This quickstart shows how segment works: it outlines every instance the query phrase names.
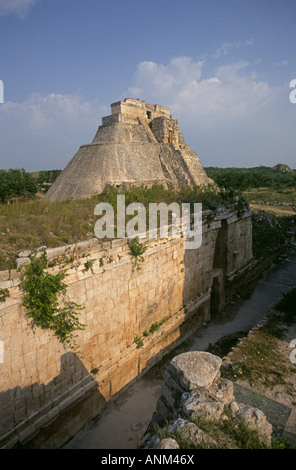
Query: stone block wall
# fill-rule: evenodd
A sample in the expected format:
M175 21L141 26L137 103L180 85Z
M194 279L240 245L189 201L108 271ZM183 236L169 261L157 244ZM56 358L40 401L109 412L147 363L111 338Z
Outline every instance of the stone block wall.
M9 290L10 297L0 304L0 339L3 343L4 351L3 361L0 365L0 447L59 447L90 419L101 411L110 399L201 325L210 318L210 311L215 249L222 218L232 218L231 231L231 249L235 248L235 235L240 239L244 229L232 228L232 224L244 227L245 222L227 211L209 223L204 222L202 247L192 250L185 250L184 240L171 238L146 241L147 247L140 270L136 269L135 260L130 256L127 240L118 240L102 243L95 239L64 247L47 249L47 259L56 261L50 271L54 273L66 268L67 294L71 300L84 306L80 316L81 323L86 324L86 329L78 332L77 342L79 353L64 348L52 332L38 328L34 333L31 328L22 303L22 292L20 288L20 273L17 269L0 273L0 288ZM28 252L23 252L17 262L19 268L29 263ZM157 327L154 332L149 331L152 325Z
M165 116L170 117L170 110L166 107L161 106L157 104L155 105L150 104L138 99L127 98L123 101L121 101L111 104L111 108L112 114L121 114L135 118L143 118L152 119L159 116Z
M161 116L154 118L151 122L151 129L154 135L159 143L172 143L179 144L179 128L177 120Z

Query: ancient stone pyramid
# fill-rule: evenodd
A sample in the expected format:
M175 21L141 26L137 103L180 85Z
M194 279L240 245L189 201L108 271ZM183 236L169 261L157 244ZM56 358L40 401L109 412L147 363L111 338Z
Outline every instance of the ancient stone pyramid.
M71 198L76 199L86 198L102 192L108 184L117 186L134 184L151 186L155 182L178 187L210 184L211 180L207 176L196 153L186 144L183 135L180 131L177 120L173 119L168 108L157 105L152 105L140 100L128 98L127 99L111 104L112 115L102 118L102 124L99 128L91 144L81 146L74 156L45 195L45 199L53 201Z

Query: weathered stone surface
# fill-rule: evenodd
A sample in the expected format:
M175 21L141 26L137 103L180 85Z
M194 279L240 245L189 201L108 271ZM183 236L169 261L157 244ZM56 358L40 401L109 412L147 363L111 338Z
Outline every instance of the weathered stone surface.
M160 443L157 448L160 449L179 449L179 446L176 440L172 438L165 438L160 441Z
M184 390L174 379L170 370L167 369L164 374L164 382L169 388L174 390L182 394L184 391Z
M169 422L169 430L176 438L180 437L194 446L205 448L209 447L232 448L237 448L237 444L231 435L221 433L217 442L216 442L202 430L198 426L200 418L200 427L204 421L215 423L219 426L225 420L231 420L233 425L237 426L240 419L244 420L251 430L257 430L261 441L270 447L273 428L271 424L267 421L266 416L261 410L245 404L237 403L234 397L234 386L232 382L220 376L219 372L220 358L209 353L202 353L194 352L181 354L173 359L164 375L165 379L162 389L162 394L157 404L157 412L154 417L156 423L158 419L158 426L150 427L152 434ZM153 439L149 435L148 438L154 446L156 434ZM196 386L200 382L204 386ZM200 373L203 379L200 381ZM185 390L181 395L181 390Z
M242 418L247 424L251 429L257 430L260 437L267 445L271 445L271 436L273 429L271 424L267 421L266 416L262 411L257 408L244 404L238 403L238 411L235 415Z
M217 442L213 440L210 436L200 429L193 423L181 418L178 418L170 424L169 429L170 432L175 435L178 434L184 439L188 441L195 446L206 446L214 448L218 447Z
M96 368L100 369L99 392L102 397L99 401L100 405L120 390L146 368L152 367L153 359L162 357L168 347L184 338L209 318L214 253L221 222L203 231L203 246L197 250L185 250L183 241L178 239L154 242L147 244L153 251L145 257L142 269L139 273L134 272L127 241L118 240L124 250L113 257L119 264L108 263L109 250L116 248L109 242L91 247L90 240L77 245L74 267L71 262L67 267L68 294L72 301L85 305L79 321L87 325L86 331L78 331L78 339L83 355L83 366L86 374ZM27 320L22 302L22 293L11 280L20 276L21 272L14 270L3 273L3 282L7 281L10 295L0 306L2 329L2 340L5 345L5 361L2 365L0 385L1 390L0 409L6 391L17 390L18 398L12 398L14 411L10 421L5 421L5 429L0 427L0 434L7 431L12 434L4 441L11 443L14 438L17 419L21 416L30 424L30 410L45 404L57 409L56 398L68 391L70 379L76 381L77 372L70 364L68 378L59 373L65 351L54 335L39 328L33 334ZM180 381L174 368L165 374L165 383L168 388L166 398L162 397L162 415L164 420L178 417L179 409L169 406L191 386L195 387L201 382L193 380L187 369L184 382ZM134 343L135 336L140 335L156 321L161 321L165 316L170 318L161 327L158 333L143 337L143 347L138 349ZM238 246L241 239L241 230L232 230L231 245L222 245L221 250L232 251L236 233ZM228 230L232 224L240 225L241 221L227 223L231 208L225 214L225 226ZM88 259L95 260L92 270L85 272L84 265ZM36 397L30 387L38 381L40 396ZM60 262L49 271L55 273L64 268ZM75 247L69 245L61 250L69 254ZM74 428L66 423L70 438ZM186 314L179 309L184 305L189 306ZM69 423L77 419L76 415L69 416ZM211 386L218 383L219 371ZM181 269L182 262L186 268L186 276ZM191 302L199 308L190 310ZM50 256L59 253L53 249ZM172 257L173 252L178 254L176 258ZM31 404L31 398L37 400ZM101 260L104 265L100 267Z
M157 412L162 418L167 419L172 419L177 417L177 410L169 406L168 405L165 399L162 396L158 399L156 407Z
M144 449L155 449L159 448L159 446L161 442L160 438L155 434L149 439L147 441L143 446Z
M210 394L222 402L226 405L230 404L234 399L234 387L232 382L231 381L224 378L220 378L220 379L213 383L209 389Z
M85 198L102 192L108 184L119 186L123 184L146 184L150 185L156 182L166 184L172 184L177 187L199 185L205 185L212 182L206 174L197 155L185 142L177 121L171 117L169 109L158 105L151 105L143 101L128 98L123 101L111 105L112 115L104 117L91 144L81 146L75 155L45 195L45 199L56 200L70 198Z
M16 267L17 269L21 267L21 266L25 266L29 264L30 264L30 259L26 257L21 257L23 258L18 258L16 261Z
M31 252L28 250L26 250L18 253L18 257L21 258L25 257L26 258L30 256Z
M209 391L205 389L194 390L194 391L190 393L187 392L183 394L181 400L183 413L188 417L192 419L200 418L215 421L219 420L223 412L224 408L224 403L211 395Z
M232 416L235 416L238 412L239 414L239 407L236 401L235 400L233 401L229 404L229 409Z
M178 381L184 390L189 391L201 387L210 387L214 381L220 374L220 367L222 363L222 359L210 353L197 351L193 351L178 355L169 363L169 369L173 375Z
M179 393L177 393L172 389L167 386L165 382L162 387L161 394L161 395L169 406L173 407L176 405L178 397L179 397Z

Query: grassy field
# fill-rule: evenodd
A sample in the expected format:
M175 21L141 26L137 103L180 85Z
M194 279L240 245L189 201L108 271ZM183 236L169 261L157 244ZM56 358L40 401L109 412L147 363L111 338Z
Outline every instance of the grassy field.
M290 216L296 214L296 171L291 169L283 171L269 167L262 166L250 168L223 168L209 167L205 169L209 177L211 177L219 187L233 188L235 190L241 192L248 202L252 210L265 210L279 216Z
M99 217L94 215L95 206L100 202L108 202L113 206L116 216L117 197L118 191L113 188L109 188L102 194L88 199L53 202L45 201L39 198L32 198L27 200L17 199L9 204L0 204L0 269L13 269L18 253L23 250L31 250L42 246L55 247L73 243L94 237L94 226ZM155 185L151 188L138 187L122 190L119 194L124 194L126 205L135 202L141 202L146 208L150 202L164 202L168 204L172 202L191 202L201 202L204 209L209 208L214 209L220 205L228 205L236 201L236 196L226 191L215 188L206 189L202 188L187 188L183 190L165 189L160 185Z
M273 189L265 187L261 188L254 188L246 190L243 194L247 201L249 202L251 209L256 210L265 210L279 216L291 216L296 215L296 188Z
M33 249L41 246L54 247L77 242L94 236L94 226L97 218L94 214L94 209L97 203L101 201L109 202L116 209L118 191L113 188L108 188L105 192L98 196L79 201L71 200L51 203L47 202L36 196L29 199L18 197L11 199L9 204L0 204L0 269L9 269L15 267L15 260L19 252L26 249ZM222 179L221 187L201 188L184 188L183 190L165 189L157 183L151 188L135 187L119 191L126 196L126 206L132 202L141 202L146 208L150 202L164 202L168 204L172 202L201 202L204 209L214 209L221 205L227 206L238 199L238 194L242 195L242 199L248 202L252 211L266 211L280 218L296 216L296 187L292 185L290 180L294 174L284 175L276 175L268 169L258 169L243 170L233 169L214 169L210 175ZM265 178L271 178L272 186L243 188L243 186L251 185L262 179L262 173ZM235 183L238 188L229 187L225 189L225 174L231 184ZM283 181L283 187L279 187L279 182L284 178L290 178ZM53 180L54 175L50 175Z
M250 206L251 210L257 211L261 211L264 210L269 212L277 216L296 216L296 212L293 208L285 207L280 207L276 205L264 204L255 204L251 203Z
M95 235L93 231L95 219L93 214L96 203L96 199L89 199L81 201L77 201L46 203L39 199L26 200L28 201L17 200L13 204L5 205L0 205L0 269L10 269L15 267L15 260L19 252L26 249L33 249L42 246L54 247L77 242Z
M273 189L266 187L260 188L252 188L244 191L244 195L250 203L254 202L255 203L262 202L271 204L275 203L282 204L289 204L292 206L296 206L296 188Z

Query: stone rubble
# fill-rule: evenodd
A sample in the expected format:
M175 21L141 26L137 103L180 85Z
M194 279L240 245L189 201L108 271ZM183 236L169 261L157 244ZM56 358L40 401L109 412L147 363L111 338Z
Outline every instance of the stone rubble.
M156 411L146 432L141 441L141 447L147 449L167 449L178 448L176 440L171 437L162 439L157 435L157 430L164 426L173 435L177 435L188 441L193 446L202 446L208 448L222 448L227 439L218 443L191 421L200 418L215 422L226 419L243 419L251 430L257 430L261 440L266 446L271 446L272 425L268 422L264 413L258 409L235 401L233 382L220 377L220 369L222 362L221 358L206 352L193 351L181 354L171 361L165 373L161 396L158 401Z

